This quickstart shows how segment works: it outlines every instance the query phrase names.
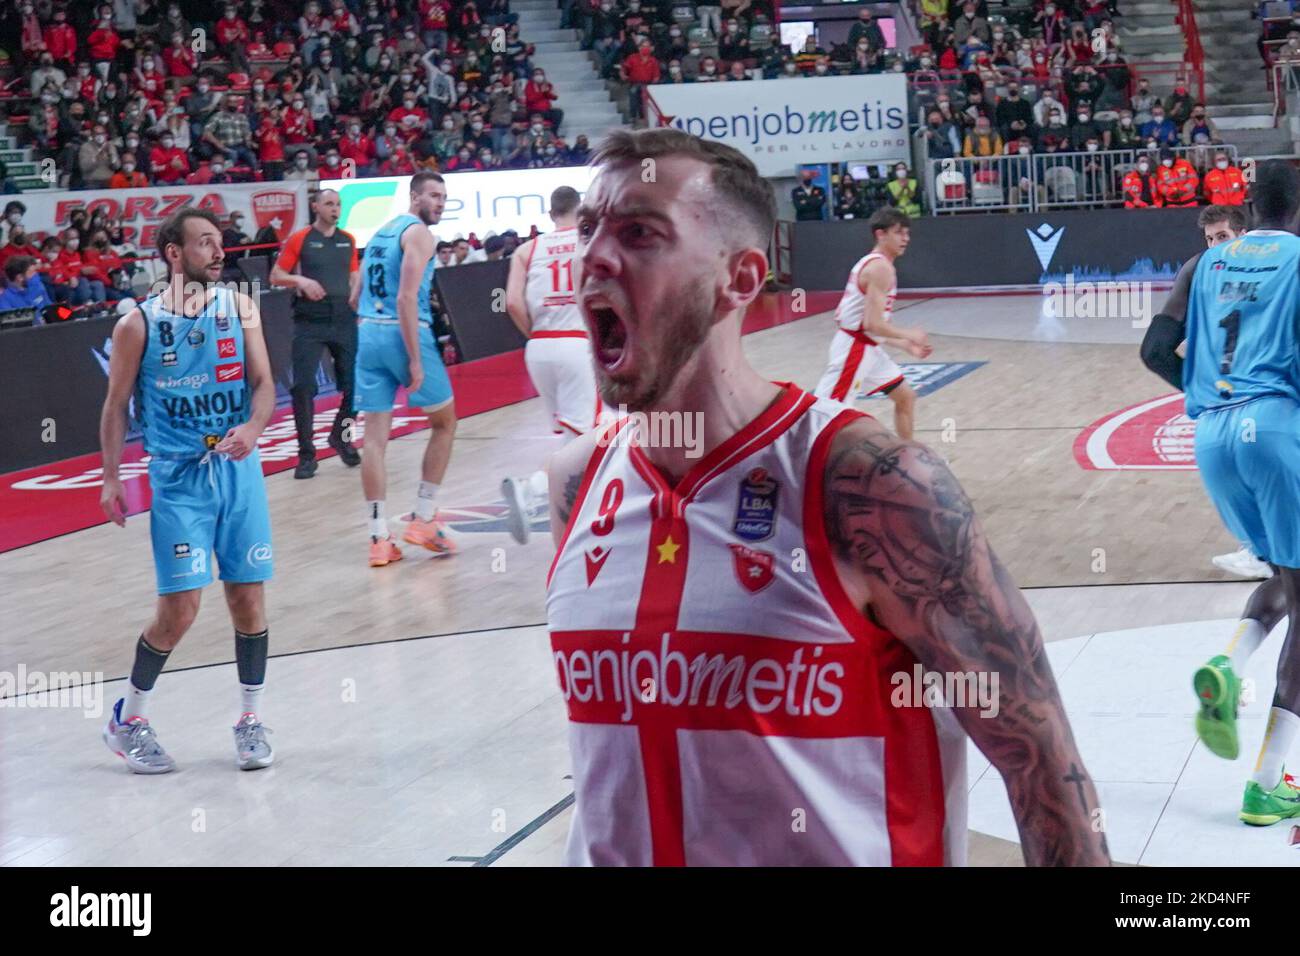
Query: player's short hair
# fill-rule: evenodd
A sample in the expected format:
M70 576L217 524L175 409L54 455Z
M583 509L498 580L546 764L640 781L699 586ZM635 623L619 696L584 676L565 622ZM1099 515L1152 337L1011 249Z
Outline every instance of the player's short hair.
M186 206L179 209L165 220L159 228L156 237L156 247L164 263L166 262L165 250L168 245L175 244L183 247L184 239L184 226L186 221L197 218L209 223L220 232L222 227L215 214L208 210L190 206Z
M424 184L429 181L432 181L445 184L445 179L439 173L427 170L423 170L413 175L409 187L411 193L416 193L421 191Z
M10 257L5 263L4 271L9 282L14 282L26 272L36 261L33 257L26 255L16 255Z
M1300 200L1300 174L1289 162L1271 160L1257 164L1254 183L1250 190L1256 223L1282 224L1289 221L1294 215Z
M895 226L910 227L911 219L906 213L897 207L889 206L882 206L873 212L867 223L874 242L876 231L887 231Z
M1241 206L1213 204L1203 208L1198 217L1198 228L1203 230L1212 224L1226 221L1230 229L1237 232L1247 229L1247 218Z
M561 186L553 191L550 198L550 213L555 216L567 215L577 209L582 199L576 189L568 186Z
M751 228L750 241L766 248L775 225L776 205L771 186L758 172L752 161L736 149L720 142L703 139L671 127L637 130L617 129L608 134L592 155L590 164L597 167L680 155L701 161L711 167L711 185L728 207L736 210Z

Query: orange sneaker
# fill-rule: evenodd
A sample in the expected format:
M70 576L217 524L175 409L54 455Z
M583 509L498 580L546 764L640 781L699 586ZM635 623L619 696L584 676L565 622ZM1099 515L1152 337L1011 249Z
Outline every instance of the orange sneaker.
M409 523L403 537L404 541L420 546L439 555L451 555L458 549L451 538L447 535L444 523L437 520L424 521L414 518Z
M403 555L391 536L380 540L372 541L369 553L369 566L374 567L382 567L402 559Z

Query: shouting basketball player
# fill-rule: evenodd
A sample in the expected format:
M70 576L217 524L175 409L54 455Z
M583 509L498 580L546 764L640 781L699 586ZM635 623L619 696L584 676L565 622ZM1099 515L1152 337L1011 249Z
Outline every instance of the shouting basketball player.
M552 422L552 430L567 441L594 428L601 416L601 403L597 393L588 335L574 297L573 276L577 244L574 217L581 198L575 188L563 186L552 192L550 216L557 229L521 244L511 257L506 302L511 319L528 339L525 349L525 365ZM512 536L521 544L528 540L532 510L546 503L548 489L545 471L539 470L523 481L507 477L501 487L509 509L508 522Z
M1033 616L993 552L959 484L936 453L898 437L867 415L758 375L741 350L741 318L763 288L775 212L772 192L749 159L730 147L664 128L611 133L592 159L600 172L579 210L577 298L590 334L602 400L638 412L575 440L552 457L550 486L557 553L547 585L554 665L568 707L576 802L566 859L574 864L944 864L964 861L966 834L965 734L972 738L1004 776L1029 863L1105 864L1095 790L1080 760ZM923 705L916 693L924 668L934 677L995 681L994 703L983 710L959 694L950 707ZM703 450L645 441L640 422L689 414L703 429Z
M1240 671L1284 612L1277 606L1280 595L1289 619L1287 637L1277 664L1277 682L1264 739L1252 774L1245 787L1239 818L1250 825L1267 825L1300 815L1300 789L1285 772L1284 761L1300 727L1300 653L1296 649L1300 613L1300 335L1296 334L1300 310L1300 239L1293 233L1300 220L1300 174L1286 163L1261 163L1251 193L1257 225L1252 230L1201 255L1193 274L1186 309L1186 356L1181 375L1189 418L1196 420L1195 459L1207 491L1226 526L1272 567L1275 575L1256 590L1225 654L1217 655L1194 673L1193 686L1199 707L1195 725L1201 741L1216 755L1235 760L1240 750L1237 716L1240 694ZM1168 315L1154 318L1143 352L1153 354L1152 368L1170 368L1182 328Z
M436 516L435 498L449 462L456 425L451 385L435 341L430 300L433 274L436 266L434 239L428 227L439 222L446 202L446 186L440 174L425 171L415 174L410 181L409 210L389 221L372 236L365 249L361 295L357 311L360 320L355 374L357 409L365 414L362 480L369 524L371 567L385 566L403 557L389 532L385 510L387 485L385 455L392 424L392 412L398 386L407 388L407 404L427 415L430 435L423 458L415 509L402 538L441 556L453 553L456 547Z
M110 520L124 527L127 501L119 475L129 403L133 393L144 437L152 499L150 525L159 596L154 616L138 639L126 697L117 701L103 735L106 743L137 774L167 773L175 767L147 719L147 707L157 679L171 653L196 619L203 588L212 582L212 561L218 564L234 632L243 709L234 729L238 763L245 771L270 765L273 755L257 713L264 683L269 641L262 584L273 574L269 511L256 441L276 408L275 388L255 302L244 294L217 286L224 260L220 226L214 214L186 206L159 227L156 246L171 275L165 288L125 315L113 329L107 396L102 411L100 435L104 474L101 503Z
M879 392L889 397L895 406L895 432L906 441L913 438L916 394L881 343L899 346L915 357L924 358L933 352L924 330L897 327L892 324L892 307L897 293L895 260L905 252L910 240L910 218L895 207L882 207L867 220L874 242L872 250L854 265L836 312L837 329L830 344L828 368L815 389L816 396L850 404L860 395Z

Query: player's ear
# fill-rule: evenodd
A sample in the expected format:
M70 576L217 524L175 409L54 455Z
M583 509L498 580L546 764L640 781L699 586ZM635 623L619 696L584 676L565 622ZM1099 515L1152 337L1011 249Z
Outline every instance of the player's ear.
M768 269L766 255L759 248L751 247L736 252L732 257L727 284L721 291L719 304L726 313L745 308L761 293L765 285Z

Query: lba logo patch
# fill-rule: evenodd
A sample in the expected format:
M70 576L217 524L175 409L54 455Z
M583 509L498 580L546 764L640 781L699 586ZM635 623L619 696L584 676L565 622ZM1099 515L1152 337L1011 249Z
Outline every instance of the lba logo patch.
M778 483L772 479L764 468L759 467L752 470L740 484L738 505L733 530L737 536L749 541L761 541L771 537L774 532L779 489Z
M1185 403L1183 393L1175 393L1117 411L1093 423L1077 437L1073 449L1076 460L1082 468L1090 470L1196 470L1194 447L1195 423L1185 415Z

